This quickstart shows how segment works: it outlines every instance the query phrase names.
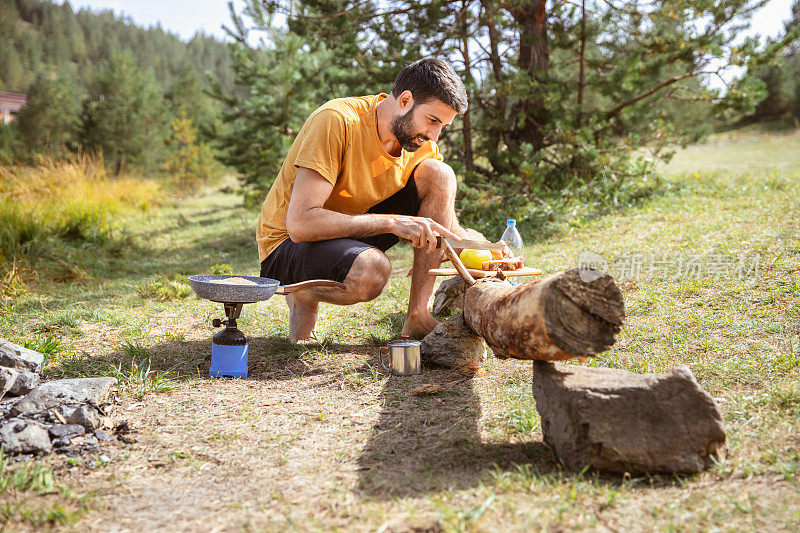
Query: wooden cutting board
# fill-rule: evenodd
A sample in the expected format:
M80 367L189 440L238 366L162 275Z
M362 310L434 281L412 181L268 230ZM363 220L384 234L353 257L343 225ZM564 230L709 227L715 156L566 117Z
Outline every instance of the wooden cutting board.
M511 271L503 271L503 274L507 277L530 276L538 276L543 274L542 270L530 267L524 267L520 269ZM434 276L453 276L459 274L455 268L439 268L429 270L429 275ZM497 275L497 271L485 271L477 269L468 268L469 273L475 278L479 278L492 277Z

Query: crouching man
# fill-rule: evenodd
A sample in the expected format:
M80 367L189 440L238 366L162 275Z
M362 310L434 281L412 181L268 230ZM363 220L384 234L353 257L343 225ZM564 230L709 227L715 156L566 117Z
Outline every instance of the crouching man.
M345 283L343 288L308 288L286 296L290 312L290 339L293 343L308 340L314 332L320 302L347 305L374 299L383 291L392 268L385 252L402 238L415 248L409 304L402 335L416 337L427 335L437 324L427 307L436 279L426 273L440 264L442 252L436 248L436 236L482 238L476 232L460 228L454 209L456 179L453 171L444 161L435 143L444 128L468 107L464 85L450 65L435 59L423 59L407 66L397 75L391 94L335 99L319 107L305 122L263 204L258 223L257 235L262 275L289 284L312 279L329 279Z

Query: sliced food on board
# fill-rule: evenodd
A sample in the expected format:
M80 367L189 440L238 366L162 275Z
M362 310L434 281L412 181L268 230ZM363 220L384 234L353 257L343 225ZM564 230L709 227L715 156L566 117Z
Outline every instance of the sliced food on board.
M481 265L481 270L488 271L514 271L522 269L524 265L521 259L517 258L504 258L502 259L495 259L484 261Z

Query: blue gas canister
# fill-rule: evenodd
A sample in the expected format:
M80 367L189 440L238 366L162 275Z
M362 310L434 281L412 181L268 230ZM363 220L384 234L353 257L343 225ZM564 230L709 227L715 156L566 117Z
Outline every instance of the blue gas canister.
M212 342L212 349L211 364L209 374L212 377L220 377L227 376L241 378L247 377L247 368L249 344L239 345L225 345Z
M213 336L212 345L211 363L209 373L210 377L221 377L226 376L240 378L247 378L247 370L249 343L246 335L237 328L236 320L239 316L242 307L242 303L224 303L227 320L214 319L212 323L216 328L224 324L226 328Z

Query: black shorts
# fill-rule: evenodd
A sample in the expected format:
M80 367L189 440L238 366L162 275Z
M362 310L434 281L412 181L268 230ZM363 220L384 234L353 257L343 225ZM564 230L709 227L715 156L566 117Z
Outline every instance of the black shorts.
M381 234L357 239L343 238L321 241L296 243L287 238L262 262L260 276L276 279L285 285L313 279L328 279L343 282L357 256L367 249L375 248L384 252L399 242L399 238L393 234ZM395 214L417 216L421 203L412 173L403 189L369 209L367 213L378 214Z

